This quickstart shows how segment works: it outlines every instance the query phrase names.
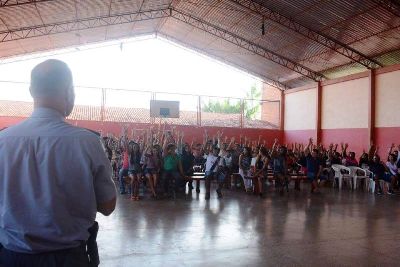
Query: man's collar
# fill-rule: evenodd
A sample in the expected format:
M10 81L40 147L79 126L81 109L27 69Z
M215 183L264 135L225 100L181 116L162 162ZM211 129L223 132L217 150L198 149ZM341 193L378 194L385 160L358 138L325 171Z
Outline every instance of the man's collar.
M54 109L41 107L39 108L35 108L31 116L33 118L50 118L64 120L65 118L61 113Z

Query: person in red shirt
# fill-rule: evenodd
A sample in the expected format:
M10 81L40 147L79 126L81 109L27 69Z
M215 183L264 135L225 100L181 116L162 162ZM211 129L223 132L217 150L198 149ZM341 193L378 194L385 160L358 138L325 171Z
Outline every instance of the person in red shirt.
M358 162L356 158L355 159L355 154L354 152L350 152L348 157L345 158L345 165L348 166L358 166Z

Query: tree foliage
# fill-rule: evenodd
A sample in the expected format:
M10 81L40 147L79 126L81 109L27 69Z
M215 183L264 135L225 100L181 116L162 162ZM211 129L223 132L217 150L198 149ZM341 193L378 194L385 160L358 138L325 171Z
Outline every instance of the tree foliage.
M202 105L202 111L205 112L221 113L234 114L241 113L241 101L236 101L232 104L231 99L215 100L210 99L208 102ZM260 110L260 106L259 101L261 97L261 90L259 90L255 84L250 89L250 91L246 93L246 99L243 103L244 109L244 116L249 119L253 119L259 114Z
M255 86L257 85L253 85L250 90L250 91L246 93L246 99L250 99L244 101L244 114L246 118L251 119L255 119L257 115L258 115L260 111L260 107L261 91Z

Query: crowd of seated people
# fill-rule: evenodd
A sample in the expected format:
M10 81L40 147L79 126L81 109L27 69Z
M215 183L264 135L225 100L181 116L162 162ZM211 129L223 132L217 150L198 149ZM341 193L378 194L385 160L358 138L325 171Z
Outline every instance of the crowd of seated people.
M378 156L378 148L371 146L368 152L363 152L358 161L354 152L348 152L349 148L348 144L331 144L327 147L315 144L311 138L307 144L299 144L281 145L276 138L269 147L266 140L261 141L261 135L256 141L242 136L237 140L219 132L214 136L210 136L205 130L202 142L184 142L185 138L184 133L178 131L173 127L166 131L166 125L160 125L140 132L132 131L129 135L127 126L123 128L121 136L117 138L111 135L103 136L104 143L106 152L113 166L114 176L119 182L120 194L128 194L135 202L141 198L140 188L146 188L154 199L161 197L176 197L176 194L183 194L187 187L189 191L194 190L193 181L193 173L204 173L205 186L206 190L205 199L210 199L212 180L216 181L217 186L216 193L218 198L223 198L222 190L227 187L232 189L242 185L246 193L257 193L260 197L264 197L268 185L281 195L289 191L289 184L291 180L295 180L295 190L300 190L300 180L309 181L311 193L319 193L320 188L327 182L335 183L335 173L332 169L332 165L355 166L368 170L375 182L375 194L382 194L384 190L379 181L383 179L388 185L387 194L393 194L399 187L399 157L400 145L396 151L394 145L390 148L387 160L384 164ZM200 188L195 188L198 193Z

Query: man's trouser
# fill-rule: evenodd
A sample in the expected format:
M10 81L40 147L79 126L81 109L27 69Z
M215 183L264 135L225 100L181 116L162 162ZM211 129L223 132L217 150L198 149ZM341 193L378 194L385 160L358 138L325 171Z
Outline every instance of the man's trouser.
M96 239L99 228L97 221L88 229L90 236L86 243L82 241L80 246L62 250L33 254L22 253L16 252L6 249L0 244L0 267L96 267L100 264Z
M51 252L42 253L36 254L32 254L20 253L12 251L2 248L0 255L0 266L5 267L89 267L89 261L88 256L86 252L86 245L82 244L81 246L74 248Z

